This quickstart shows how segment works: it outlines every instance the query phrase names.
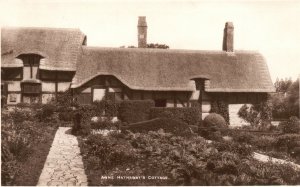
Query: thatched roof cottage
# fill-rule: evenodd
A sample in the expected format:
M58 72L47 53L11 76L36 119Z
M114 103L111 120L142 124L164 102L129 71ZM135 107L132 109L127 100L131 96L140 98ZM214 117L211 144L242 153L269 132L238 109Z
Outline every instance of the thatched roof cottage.
M224 100L228 103L232 120L237 119L232 115L236 115L239 104L259 102L266 98L268 91L273 93L274 89L265 59L259 52L234 50L233 39L233 24L229 22L225 24L223 44L223 49L219 51L156 49L147 48L147 25L145 17L139 17L138 26L138 48L107 48L86 46L86 36L78 29L19 28L3 28L1 38L1 68L3 72L2 81L3 88L7 87L6 92L8 105L20 102L46 102L58 93L70 88L73 90L74 96L79 103L88 104L96 100L100 100L107 96L116 100L133 99L131 100L150 99L154 100L157 107L190 107L200 103L204 116L209 112L211 100Z

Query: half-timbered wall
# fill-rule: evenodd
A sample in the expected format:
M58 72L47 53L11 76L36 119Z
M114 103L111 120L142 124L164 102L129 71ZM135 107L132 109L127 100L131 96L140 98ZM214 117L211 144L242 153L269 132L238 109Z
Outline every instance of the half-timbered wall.
M105 91L105 94L118 100L124 100L128 99L133 100L145 100L149 99L154 100L157 105L161 105L165 107L191 107L190 96L191 98L191 92L175 91L151 91L137 90L133 90L129 88L113 76L103 75L104 76L99 76L91 80L79 88L74 90L76 97L77 101L82 104L89 104L98 98L102 98L102 95ZM195 98L196 102L199 98Z
M40 70L40 78L42 82L42 103L47 103L55 98L58 93L60 93L64 92L70 88L70 85L75 72L63 71L54 71Z

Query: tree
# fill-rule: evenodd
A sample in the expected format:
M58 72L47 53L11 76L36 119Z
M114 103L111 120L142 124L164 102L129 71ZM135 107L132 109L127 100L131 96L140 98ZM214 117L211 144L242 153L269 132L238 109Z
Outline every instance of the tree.
M286 93L288 89L292 84L293 82L291 78L280 79L280 80L277 78L275 83L274 84L276 91L277 92Z
M169 46L165 44L161 44L155 43L157 44L151 43L149 44L147 44L147 48L154 48L165 49L169 49ZM126 47L128 48L136 48L138 47L131 45L129 46ZM120 46L120 48L126 48L125 46Z
M155 43L157 44L149 43L151 44L147 44L147 48L156 48L165 49L169 49L169 46L165 44L161 44Z
M282 79L279 81L278 77L274 85L276 89L277 94L273 94L271 99L274 107L272 112L274 117L277 118L283 118L287 119L292 116L296 116L299 117L299 79L298 79L294 82L290 79L285 78L287 79L284 80Z
M290 116L295 116L299 117L299 84L299 77L295 82L294 81L288 89L287 92L287 97L285 99L286 104L287 102L288 109Z

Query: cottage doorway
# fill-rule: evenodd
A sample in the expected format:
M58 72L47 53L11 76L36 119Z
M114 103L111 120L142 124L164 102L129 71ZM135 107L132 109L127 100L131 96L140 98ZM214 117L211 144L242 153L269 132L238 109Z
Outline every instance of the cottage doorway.
M105 88L94 88L93 91L93 101L99 100L97 101L99 101L103 100L105 96L106 90Z

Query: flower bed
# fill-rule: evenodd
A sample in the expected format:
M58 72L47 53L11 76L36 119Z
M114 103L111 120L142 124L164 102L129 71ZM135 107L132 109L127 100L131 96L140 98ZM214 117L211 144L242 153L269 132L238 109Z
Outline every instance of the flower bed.
M40 122L33 117L36 113L35 109L17 107L9 111L5 110L2 111L1 138L2 143L1 145L2 151L1 160L2 158L1 169L1 185L20 185L24 186L28 185L32 186L36 185L43 167L54 137L57 127L57 123L45 122Z
M105 137L98 135L89 135L85 140L79 137L79 142L85 165L87 174L91 185L97 186L102 185L288 185L300 184L300 172L295 170L290 166L259 162L252 158L252 150L250 146L246 146L235 142L214 142L209 144L206 140L196 135L192 135L188 137L179 137L160 130L156 132L119 134L113 133Z

